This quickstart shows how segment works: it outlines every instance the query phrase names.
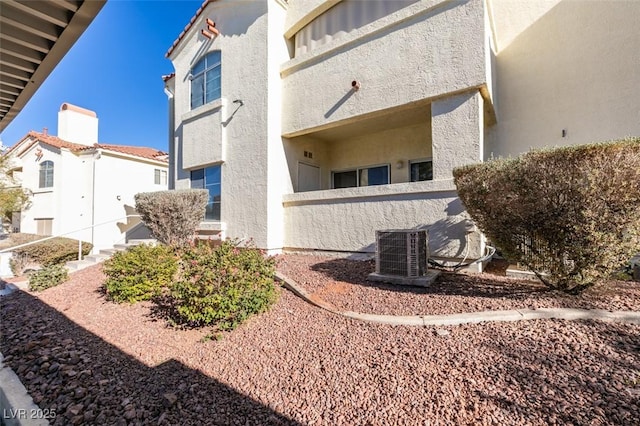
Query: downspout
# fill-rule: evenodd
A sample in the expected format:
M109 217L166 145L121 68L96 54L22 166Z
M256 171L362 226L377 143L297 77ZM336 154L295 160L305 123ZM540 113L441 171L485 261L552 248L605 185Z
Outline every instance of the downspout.
M174 94L166 84L164 90L164 91L168 98L168 135L169 157L169 164L168 187L169 190L175 189L176 160L175 157L175 139L174 134L175 130L174 123Z

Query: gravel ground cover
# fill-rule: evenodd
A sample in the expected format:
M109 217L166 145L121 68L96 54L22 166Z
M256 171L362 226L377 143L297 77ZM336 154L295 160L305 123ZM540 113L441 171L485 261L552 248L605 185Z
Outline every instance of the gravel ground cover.
M307 304L283 289L275 307L218 340L207 338L207 331L171 329L155 316L150 304L118 305L106 302L99 288L104 277L99 265L74 274L71 281L38 294L19 292L0 298L2 313L0 350L41 408L55 415L52 424L179 425L229 424L416 425L545 425L549 424L606 425L636 424L640 414L640 325L586 321L543 320L444 327L398 327L364 323L334 315ZM320 272L296 256L284 256L280 266L283 273L288 273L311 291L321 291L335 280L336 274L327 272L333 281L322 284L311 277ZM451 312L458 312L465 298L472 310L479 296L455 294L424 293L421 298L451 298ZM508 307L520 300L507 295L491 299L499 307ZM463 289L466 277L446 278ZM373 313L371 306L353 304L354 310ZM411 299L419 298L414 292L398 291ZM349 294L326 290L327 296ZM343 287L358 285L343 279ZM605 296L592 297L604 304ZM624 294L617 303L628 303ZM364 268L359 262L351 267Z
M505 264L498 262L489 268L490 273L476 274L455 274L444 272L433 285L427 288L393 285L366 280L367 275L375 270L375 261L358 261L314 255L288 255L280 259L279 269L283 274L299 283L315 297L319 297L342 310L389 315L429 315L525 308L529 309L558 307L614 310L631 310L640 311L640 282L610 281L607 287L593 287L577 298L558 292L548 291L540 282L504 277Z

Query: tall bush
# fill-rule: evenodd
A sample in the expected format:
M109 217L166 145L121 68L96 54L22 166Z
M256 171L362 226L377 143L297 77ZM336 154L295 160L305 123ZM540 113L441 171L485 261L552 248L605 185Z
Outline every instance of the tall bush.
M141 215L142 220L149 228L155 238L162 243L175 246L182 246L191 241L200 222L204 217L209 195L207 190L201 189L187 189L183 190L174 190L135 194L136 211Z
M469 213L481 229L507 256L531 269L550 287L573 293L578 293L608 275L640 250L640 138L628 138L620 141L532 151L514 159L501 159L454 169L454 177L459 195Z
M213 248L206 244L197 244L184 251L181 257L180 279L174 284L171 292L177 316L177 321L197 326L202 325L216 325L221 329L228 330L234 328L251 315L266 310L277 298L274 281L275 261L272 257L265 257L262 252L250 244L245 247L239 247L237 242L227 240L217 247Z

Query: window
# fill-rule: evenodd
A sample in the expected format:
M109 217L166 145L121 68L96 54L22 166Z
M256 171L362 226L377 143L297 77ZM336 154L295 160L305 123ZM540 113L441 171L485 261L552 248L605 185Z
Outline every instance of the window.
M207 189L209 193L209 198L205 214L205 220L209 220L220 221L221 217L221 166L218 165L202 169L191 171L191 188L200 188Z
M410 181L415 182L429 180L433 180L433 165L431 159L426 159L424 160L415 160L410 162Z
M334 189L361 186L384 185L389 183L389 168L388 164L383 166L378 166L338 172L334 172L332 173Z
M159 185L167 185L167 170L155 169L154 172L154 184Z
M210 53L200 60L195 65L191 70L191 110L213 101L221 97L221 51L215 51Z
M53 187L54 179L54 163L51 161L45 161L40 164L39 179L39 188L49 188Z
M52 235L52 219L35 219L36 223L36 231L37 235L45 236L49 236Z

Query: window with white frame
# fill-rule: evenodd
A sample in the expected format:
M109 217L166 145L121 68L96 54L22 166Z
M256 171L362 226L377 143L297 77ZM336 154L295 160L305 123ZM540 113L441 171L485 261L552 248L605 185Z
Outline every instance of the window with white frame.
M409 169L410 173L410 182L416 182L420 181L433 180L433 166L432 159L428 158L430 159L411 160Z
M36 218L35 220L36 224L36 234L42 236L48 236L52 235L52 219L48 218L44 219L40 218Z
M389 176L390 169L389 165L383 165L379 166L373 166L342 171L336 171L332 172L332 183L334 189L364 186L382 185L389 184L390 179Z
M159 169L155 169L154 172L154 184L159 185L167 185L167 171L165 170Z
M209 193L209 198L205 213L205 220L217 221L221 221L221 166L219 165L191 171L191 188L196 188L207 189Z
M54 183L54 163L48 160L40 163L39 176L39 188L52 188Z
M211 102L221 97L221 51L215 51L208 54L197 62L191 70L190 78L191 80L191 110L198 107Z

